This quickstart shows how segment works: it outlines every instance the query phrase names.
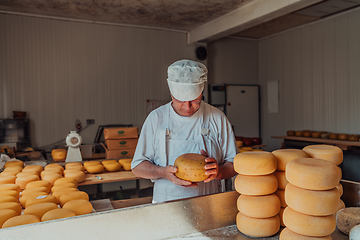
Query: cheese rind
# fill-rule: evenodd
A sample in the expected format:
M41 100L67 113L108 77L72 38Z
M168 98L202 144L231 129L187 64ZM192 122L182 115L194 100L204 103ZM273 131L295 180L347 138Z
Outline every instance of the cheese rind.
M269 152L256 152L253 151L249 152L245 152L239 153L235 156L234 161L234 168L237 173L245 175L265 175L273 173L276 170L277 166L277 160L273 154Z
M266 237L271 236L275 234L279 231L280 227L280 220L278 215L276 215L270 218L254 218L248 217L239 212L237 215L236 219L236 223L238 230L242 232L244 234L253 237Z
M267 218L272 217L278 214L280 210L281 206L279 198L274 194L267 195L261 196L253 196L243 195L244 194L240 195L237 201L237 207L240 212L244 215L255 218Z
M44 214L49 211L53 209L58 209L58 208L57 204L49 202L45 203L42 203L36 204L29 206L25 209L24 210L23 214L26 215L34 215L41 219Z
M278 181L278 188L284 190L286 186L288 183L288 182L285 175L285 171L280 171L278 170L274 172L274 174L276 177Z
M46 221L58 219L72 217L76 216L76 214L72 211L68 209L62 209L58 208L60 209L53 209L47 212L42 216L41 221Z
M47 192L50 192L51 187L51 183L47 181L43 180L39 180L31 182L26 185L25 189L28 189L36 187L45 187L47 188Z
M63 209L68 209L72 211L77 215L81 215L88 214L92 212L93 208L92 204L88 201L84 199L77 199L69 201L63 205Z
M11 227L28 224L40 222L40 220L37 216L31 215L19 215L21 216L16 216L9 219L3 224L2 228L6 228Z
M303 148L303 152L304 150L310 157L315 158L326 160L331 162L337 165L341 164L343 160L343 152L339 147L330 145L320 144L322 145L310 145Z
M72 171L65 173L65 177L68 177L76 179L77 182L80 183L85 181L86 177L86 175L84 171L77 170L73 170L75 171Z
M61 207L65 205L64 204L72 200L79 199L84 199L88 201L89 201L89 197L87 193L82 191L70 191L72 192L68 192L60 196L60 199L59 197Z
M0 209L11 209L15 211L18 215L20 215L22 210L20 204L16 202L2 202L4 203L0 203Z
M347 207L349 208L344 208L338 211L336 215L336 224L339 230L344 233L344 234L349 235L350 230L355 226L359 224L360 224L360 207Z
M318 237L314 237L302 235L296 233L292 231L288 228L284 228L281 232L279 238L279 240L332 240L332 237L330 236Z
M287 207L287 204L285 200L285 190L279 189L277 189L275 193L279 198L281 203L281 207L283 208Z
M276 157L277 161L277 170L284 171L285 171L286 167L287 164L291 161L298 158L308 158L309 156L307 153L299 149L279 149L272 152L272 154Z
M21 189L25 189L27 184L33 181L35 181L39 180L39 177L36 175L26 175L28 176L18 177L16 178L15 182Z
M5 222L9 219L18 215L15 210L9 209L0 209L0 228L2 228L2 226L4 223Z
M44 196L32 197L27 200L25 204L25 208L26 208L32 205L42 203L46 203L50 202L53 203L58 204L58 201L56 197L51 195L46 195Z
M235 183L234 181L236 191L242 194L247 195L266 195L274 193L277 189L278 188L278 184L277 179L274 174L265 175L261 176L254 176L238 174L238 175L235 179Z

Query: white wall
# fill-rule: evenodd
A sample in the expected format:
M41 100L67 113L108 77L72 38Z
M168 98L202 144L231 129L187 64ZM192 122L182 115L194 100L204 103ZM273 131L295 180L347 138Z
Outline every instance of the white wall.
M160 30L136 28L47 19L32 17L0 14L0 118L12 117L12 110L26 111L31 122L32 146L38 147L52 143L65 138L70 130L75 130L75 120L79 119L85 128L86 119L95 119L95 123L81 133L84 143L93 143L98 125L111 124L132 124L140 128L147 115L147 100L171 100L166 82L168 65L177 60L185 58L194 59L195 46L186 44L186 33Z

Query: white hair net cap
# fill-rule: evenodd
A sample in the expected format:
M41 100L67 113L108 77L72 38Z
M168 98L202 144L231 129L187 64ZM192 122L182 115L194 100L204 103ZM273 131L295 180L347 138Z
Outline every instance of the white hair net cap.
M168 67L168 77L167 81L169 86L170 91L173 97L181 101L191 101L199 97L202 92L204 88L204 85L207 80L207 69L205 65L201 63L189 60L180 60L175 62Z

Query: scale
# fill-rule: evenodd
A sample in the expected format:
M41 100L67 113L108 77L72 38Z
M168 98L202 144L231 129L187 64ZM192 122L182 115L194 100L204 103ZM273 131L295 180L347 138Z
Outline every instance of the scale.
M80 146L82 142L82 139L80 135L75 131L70 131L70 132L66 138L66 145L68 148L66 159L66 162L81 162L82 160L82 158L80 150Z

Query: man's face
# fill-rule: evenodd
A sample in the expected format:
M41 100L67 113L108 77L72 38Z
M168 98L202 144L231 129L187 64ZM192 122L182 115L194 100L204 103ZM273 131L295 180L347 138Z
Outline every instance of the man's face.
M176 113L182 116L188 117L192 115L196 112L197 112L200 107L200 106L202 99L202 94L199 94L201 95L197 98L191 101L180 101L175 98L172 95L172 105Z

